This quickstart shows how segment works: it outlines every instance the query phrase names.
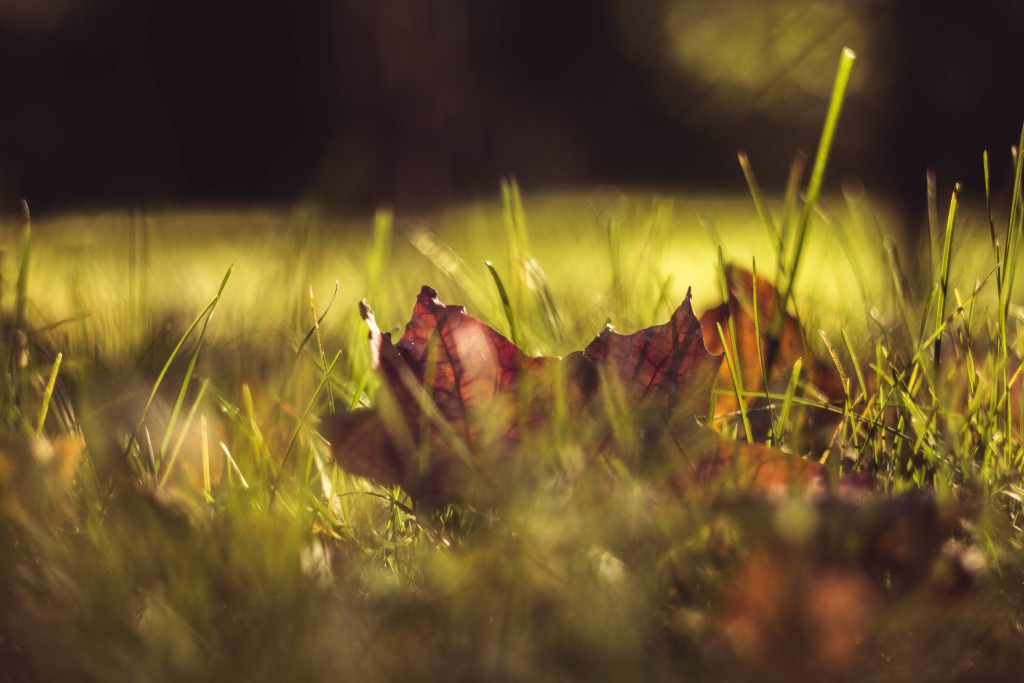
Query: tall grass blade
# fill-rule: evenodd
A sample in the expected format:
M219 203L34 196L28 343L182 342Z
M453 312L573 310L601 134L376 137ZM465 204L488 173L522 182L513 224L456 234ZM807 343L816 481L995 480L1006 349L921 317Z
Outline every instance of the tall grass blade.
M841 330L841 334L845 347L853 365L858 384L861 394L858 400L867 398L868 394L867 385L852 343L849 336L845 330Z
M776 282L781 284L788 276L785 254L785 246L790 240L790 234L795 227L794 213L798 210L801 184L809 157L809 153L805 148L801 148L795 156L790 167L785 188L780 223L780 228L777 247Z
M316 334L319 342L319 334L320 326L333 306L340 290L340 281L336 280L334 290L330 300L325 308L323 313L317 316L314 309L313 316L314 321L313 325L299 343L296 352L296 358L300 356L302 351L305 346L314 335ZM310 285L310 295L312 304L312 289Z
M1022 210L1022 172L1024 168L1024 160L1021 153L1024 148L1024 127L1022 127L1021 137L1014 153L1014 183L1002 261L1001 283L1002 287L999 316L999 327L1002 344L1003 360L1007 359L1008 351L1007 343L1009 335L1008 328L1010 317L1009 311L1012 299L1012 294L1016 278L1017 264L1022 243L1022 233L1024 233L1024 214Z
M990 236L991 245L993 250L993 256L997 269L997 275L996 280L998 301L1002 302L1003 274L1002 275L1003 262L999 250L999 242L994 222L990 179L990 170L988 153L986 149L983 153L982 164L983 162L983 172L984 188L986 207L986 213Z
M158 490L164 488L178 459L180 452L189 433L189 429L199 408L202 403L210 383L204 381L201 386L197 396L190 409L182 426L177 439L168 457L167 464L161 477L157 485Z
M524 270L526 260L530 252L529 248L527 228L520 190L516 181L510 178L503 181L501 188L503 211L503 218L506 230L506 238L508 250L511 298L514 306L517 310L522 302L521 298L523 289L527 284Z
M171 412L164 437L161 443L160 452L164 453L168 447L189 386L208 327L228 281L234 269L234 265L230 265L224 276L203 323L180 386L176 401Z
M820 195L832 145L856 56L855 52L848 48L844 48L841 55L826 117L814 162L803 207L796 227L795 244L792 255L789 260L789 270L780 298L780 310L784 312L793 293L807 233L811 218ZM777 315L777 321L782 319Z
M492 262L488 260L485 264L495 284L509 328L510 339L519 347L521 343L515 317L509 297L503 283Z
M716 324L732 379L733 387L745 433L748 442L753 442L752 430L747 413L745 395L736 338L735 326L731 312L727 320L729 335L728 341L720 324ZM723 299L727 306L730 299L730 290L724 260L723 250L719 246L719 276Z
M142 428L162 383L182 348L203 319L216 307L219 297L215 296L207 306L193 320L181 336L164 363L154 382L140 416L136 430L130 437L125 449L125 453L129 452L136 440L136 435Z
M324 347L320 330L320 324L326 315L327 311L322 316L318 317L316 309L313 289L311 284L309 287L309 301L318 353L327 383L328 405L331 412L335 412L335 403L333 391L330 381L330 376L326 374L328 366ZM329 310L333 302L336 297L340 286L340 282L336 280L334 294L326 310Z
M328 379L342 354L340 349L332 359L318 385L306 406L290 436L280 465L277 469L271 489L268 504L268 511L272 506L276 498L282 475L290 459L302 428L307 424L310 415L315 407L317 399L328 383Z
M766 365L761 341L762 340L759 303L758 298L758 279L756 259L752 259L752 316L754 324L754 337L756 341L757 354L771 427L773 442L778 443L781 436L778 423L776 421L769 392L770 388L768 376L768 366Z
M949 273L951 257L951 248L955 222L959 203L960 186L958 183L953 191L947 220L939 273L940 282L937 297L935 327L936 336L934 344L934 365L937 370L941 359L942 325L945 314L945 305L948 292Z

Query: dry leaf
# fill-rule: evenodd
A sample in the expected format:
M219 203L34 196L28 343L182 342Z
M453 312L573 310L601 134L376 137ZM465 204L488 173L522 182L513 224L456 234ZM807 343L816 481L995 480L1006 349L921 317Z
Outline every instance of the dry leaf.
M777 467L771 464L776 459L788 463L799 459L769 448L737 444L698 424L710 404L711 390L723 358L706 350L700 325L692 310L689 293L668 322L625 335L606 329L585 350L560 358L528 356L502 334L466 313L463 307L440 303L434 290L423 286L401 338L393 344L390 334L382 333L369 306L361 303L361 313L370 330L371 361L383 380L376 409L330 415L324 426L336 460L350 473L365 476L383 484L398 484L421 502L441 503L475 497L482 490L492 494L503 487L511 471L529 470L537 464L517 454L525 436L547 435L560 409L567 415L592 455L608 449L614 427L626 428L650 460L667 443L697 453L673 477L709 478L720 474L724 466L756 461L750 485L777 484L782 474L805 476L808 465Z

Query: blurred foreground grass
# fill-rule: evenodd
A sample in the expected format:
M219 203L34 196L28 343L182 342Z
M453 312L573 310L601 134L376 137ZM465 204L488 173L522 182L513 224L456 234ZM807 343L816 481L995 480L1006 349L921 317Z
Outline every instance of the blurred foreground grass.
M773 277L775 251L747 196L653 198L608 190L585 196L526 197L525 204L488 202L415 218L340 221L297 210L72 216L34 223L27 293L29 326L58 325L40 338L32 361L7 375L31 374L17 402L32 416L40 398L31 389L53 364L46 347L64 352L63 373L84 434L84 449L51 419L41 442L16 429L3 442L0 592L0 680L466 680L1003 680L1022 664L1020 538L1010 515L967 486L956 504L913 499L875 505L774 501L660 500L626 474L617 489L523 493L499 511L463 507L415 512L401 491L347 477L332 465L315 416L372 400L374 382L356 302L368 297L384 329L401 329L422 283L504 332L503 307L484 263L488 259L511 288L526 352L560 355L582 347L610 320L624 332L664 320L692 285L698 312L718 302L717 248L731 261ZM894 230L884 212L855 194L826 202L835 212L813 224L795 300L813 342L820 327L836 340L843 328L865 348L872 319L896 316L883 236ZM991 267L986 225L959 230L950 289L968 294ZM233 269L199 349L193 333L154 391L179 336L214 296L231 264ZM16 309L17 245L23 225L4 224L4 310ZM330 300L337 280L339 295L322 323L323 355L303 340ZM973 593L964 571L992 567ZM992 490L1011 491L1020 478L992 483ZM341 351L326 382L324 364Z

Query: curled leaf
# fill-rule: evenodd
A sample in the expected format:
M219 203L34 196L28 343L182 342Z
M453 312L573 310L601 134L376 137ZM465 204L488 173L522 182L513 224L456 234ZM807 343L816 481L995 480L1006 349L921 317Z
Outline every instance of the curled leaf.
M620 447L627 442L640 449L645 466L657 461L668 435L677 440L679 434L704 448L712 438L711 459L717 463L728 440L698 425L698 418L706 415L722 356L708 352L688 295L666 323L624 335L607 328L582 351L561 358L528 356L505 336L468 314L462 306L442 304L431 287L422 287L410 318L397 342L381 331L369 306L364 301L359 308L368 328L372 364L383 380L374 410L328 416L324 427L335 457L345 470L385 484L399 484L413 497L423 502L444 503L483 495L492 499L512 475L531 470L538 464L523 440L529 435L532 444L552 436L558 418L569 423L584 451L594 457L613 443ZM680 471L680 476L700 478L706 467Z

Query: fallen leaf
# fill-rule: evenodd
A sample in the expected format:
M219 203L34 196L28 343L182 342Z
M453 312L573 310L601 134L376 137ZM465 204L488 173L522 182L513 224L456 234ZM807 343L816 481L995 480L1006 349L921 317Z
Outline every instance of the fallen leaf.
M673 492L679 494L690 493L696 487L715 493L723 490L740 491L779 492L824 486L824 468L816 462L761 444L729 439L709 427L686 434L687 438L676 451L666 449L667 459L673 463L660 482Z
M440 303L433 288L422 287L410 320L397 344L392 344L391 336L380 332L371 309L363 302L359 308L369 327L372 364L382 371L386 385L410 421L421 427L424 420L431 422L429 413L433 408L469 450L479 450L497 445L506 447L514 445L518 435L521 388L528 382L530 391L527 403L527 425L539 420L550 403L554 367L561 359L527 356L505 336L465 312L465 307ZM425 405L423 389L430 405Z
M755 440L764 440L771 432L772 411L765 398L766 391L778 395L785 393L793 367L799 359L802 364L803 396L808 392L807 387L814 387L813 392L830 400L841 399L844 393L834 366L818 359L806 345L800 322L786 310L779 319L779 293L771 283L759 277L756 284L756 311L757 323L755 327L755 294L754 278L752 273L728 264L725 275L728 287L728 300L717 307L708 310L700 318L708 349L718 354L735 344L736 354L734 361L739 370L741 385L746 395L745 403ZM733 389L734 383L728 363L723 363L717 377L714 413L716 417L734 415L739 409ZM816 416L821 421L833 423L834 418L830 414ZM730 318L736 341L730 332ZM718 332L718 325L723 330L722 337Z
M399 341L393 342L390 333L382 333L369 306L364 301L359 310L369 329L371 361L383 380L375 409L327 416L323 429L336 459L346 471L385 484L398 484L420 502L441 503L492 495L506 486L511 471L528 470L537 465L529 457L515 457L525 438L548 435L560 410L576 430L591 458L630 441L657 469L674 458L657 460L666 444L686 443L694 458L680 465L676 478L708 479L720 474L723 466L762 460L751 472L777 471L776 475L757 474L748 482L755 487L781 478L772 460L791 461L797 458L772 449L737 444L698 423L710 407L711 390L723 358L708 351L688 294L668 322L625 335L607 328L582 351L561 358L528 356L499 332L466 313L462 306L441 304L434 289L423 287ZM785 475L808 470L803 464Z
M549 418L554 399L554 384L562 368L579 364L579 356L564 359L527 356L502 334L466 313L463 306L441 304L433 288L421 288L411 318L398 342L393 344L390 333L381 333L372 310L364 301L359 309L370 330L371 362L384 379L376 410L331 416L326 426L336 459L351 473L363 475L382 483L397 483L415 498L440 502L463 497L466 489L488 483L498 486L496 470L508 463L519 442L521 428L541 425ZM570 387L590 381L586 377L568 379L573 402L582 402L581 394Z
M659 414L682 413L689 417L706 415L710 402L711 390L724 356L709 351L705 344L700 323L693 313L689 292L667 323L650 327L628 335L619 334L610 328L601 333L583 352L583 356L608 377L616 377L622 389L622 398L643 411L653 411Z

